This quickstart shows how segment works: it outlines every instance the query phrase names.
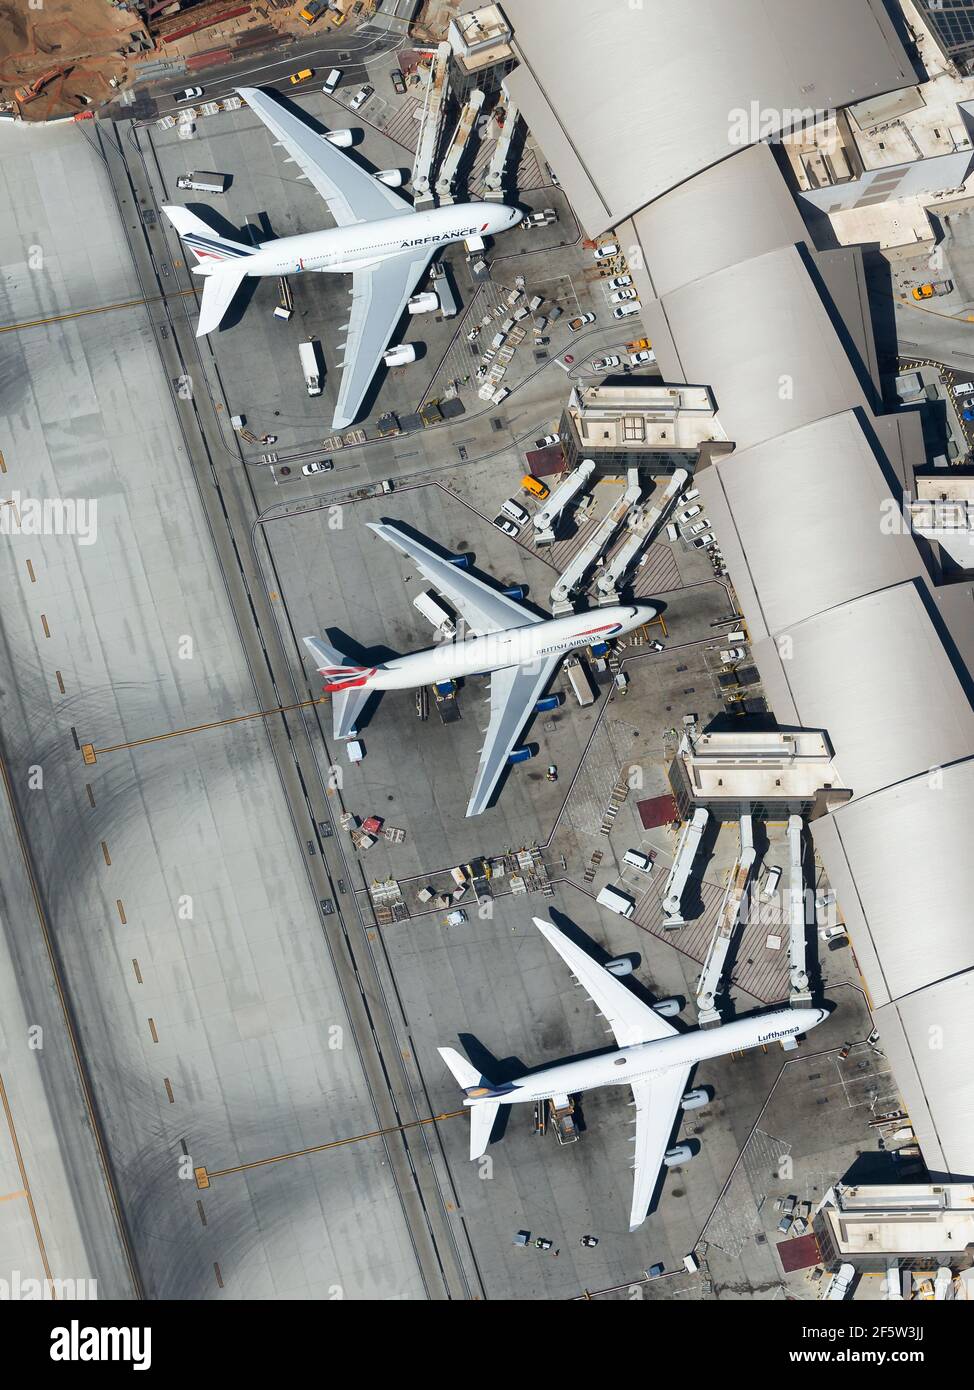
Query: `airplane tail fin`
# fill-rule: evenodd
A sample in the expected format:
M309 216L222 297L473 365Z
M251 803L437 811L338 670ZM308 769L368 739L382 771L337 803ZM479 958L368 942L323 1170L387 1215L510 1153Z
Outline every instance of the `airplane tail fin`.
M437 1050L465 1093L465 1102L470 1108L470 1159L476 1159L483 1155L488 1146L494 1123L501 1101L491 1095L478 1096L477 1092L492 1089L489 1081L479 1073L473 1065L452 1048L442 1047Z
M243 259L253 255L258 247L223 237L189 209L178 205L164 205L162 209L184 243L192 252L198 263L209 268L213 263Z
M318 637L307 636L303 640L314 658L319 671L326 679L324 689L333 694L333 732L336 739L348 738L355 731L357 718L373 693L367 684L369 677L375 674L376 668L356 665L347 656Z

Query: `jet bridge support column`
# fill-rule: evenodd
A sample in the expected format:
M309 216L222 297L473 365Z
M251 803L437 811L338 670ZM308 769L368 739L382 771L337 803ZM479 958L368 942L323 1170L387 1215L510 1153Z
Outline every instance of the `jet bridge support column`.
M420 124L420 131L411 182L414 196L414 205L421 210L435 206L431 185L431 173L439 142L443 115L444 96L447 83L451 48L449 43L443 42L438 47L426 81L426 89Z
M436 185L436 193L441 205L454 202L453 187L463 155L475 126L477 117L484 103L485 93L479 88L472 91L461 113L449 148L440 170Z
M802 843L803 821L799 815L791 815L788 822L789 860L789 959L790 1001L793 1006L802 1006L812 1003L807 970L807 960L805 898L802 859Z
M664 914L664 928L675 928L686 924L682 914L682 897L689 879L693 863L709 818L709 813L705 807L697 807L684 827L673 862L663 890L662 906Z
M698 984L697 993L698 1021L701 1027L720 1024L720 1015L716 1007L716 998L721 986L721 979L731 942L740 920L742 906L746 900L746 890L755 859L753 840L752 818L749 812L740 815L740 848L738 858L729 879L711 943Z
M550 597L553 612L557 614L571 611L570 596L578 588L587 572L600 556L631 507L638 502L641 492L638 468L628 468L628 488L602 521L591 538L572 560L551 591Z
M659 502L652 506L634 508L627 519L628 534L615 554L596 576L597 601L599 605L619 603L618 586L638 555L651 541L662 519L690 477L686 469L678 468L674 472Z

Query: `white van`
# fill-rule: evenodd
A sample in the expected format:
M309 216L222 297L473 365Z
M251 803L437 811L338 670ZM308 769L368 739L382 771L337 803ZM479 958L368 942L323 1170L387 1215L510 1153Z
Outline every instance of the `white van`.
M436 631L444 636L453 638L456 632L456 627L449 612L432 592L426 591L417 595L413 600L413 606L429 621Z
M331 94L335 91L341 80L343 74L341 69L333 68L328 74L322 89L325 94Z
M625 852L623 859L623 863L635 868L640 871L648 874L652 872L653 868L653 862L650 856L638 850L630 849Z
M697 1256L692 1252L685 1256L683 1262L686 1272L693 1274L698 1271L700 1267L700 1262Z
M607 885L599 893L596 899L597 903L626 918L630 918L634 912L635 902L631 897L611 885Z
M666 534L668 539L672 542L676 542L678 538L679 534L677 526L671 522L666 528Z
M781 876L781 868L773 865L767 872L762 890L762 898L769 899L773 897L777 889Z
M512 499L506 499L501 506L501 512L520 525L524 525L529 519L529 513L522 507Z
M686 505L695 500L699 497L699 489L693 488L681 494L679 501L681 505Z

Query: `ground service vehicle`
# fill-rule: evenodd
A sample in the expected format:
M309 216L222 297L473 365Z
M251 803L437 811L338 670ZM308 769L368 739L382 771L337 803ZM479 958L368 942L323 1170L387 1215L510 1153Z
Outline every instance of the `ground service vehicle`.
M313 77L313 69L304 69L290 75L289 82L292 85L297 85Z
M395 92L401 95L406 93L406 83L403 75L400 69L396 68L390 74L391 79Z
M359 110L373 93L373 88L365 84L356 94L350 103L350 109L355 111Z
M570 320L569 327L574 331L578 331L587 324L595 322L596 316L593 312L588 312ZM550 317L554 317L553 313Z
M311 396L316 396L322 393L321 376L316 344L312 339L299 344L299 351L307 392Z
M635 906L634 900L628 895L611 885L607 885L597 894L596 902L621 916L628 918L632 916Z
M199 191L221 194L225 192L229 182L229 176L222 173L210 171L196 171L177 178L177 187L184 190Z
M653 362L657 359L655 353L652 349L642 349L630 355L630 363L634 366L638 366Z
M550 490L544 483L530 474L523 476L521 483L522 488L531 495L543 501L548 498Z
M319 473L332 471L334 467L333 460L319 460L308 463L302 467L302 473L306 476L310 476Z
M326 13L328 6L327 0L307 0L307 3L302 6L298 13L298 17L309 27L314 24L319 17Z
M615 243L609 242L594 249L594 256L596 260L601 260L613 257L619 254L619 246Z
M431 624L437 632L447 637L453 637L456 632L456 626L449 612L434 594L430 591L426 591L416 596L413 600L413 605Z
M613 316L618 319L628 317L641 311L641 303L637 301L619 305L613 311Z
M342 70L335 68L329 72L322 89L327 94L332 94L337 88L341 80L342 74Z
M593 370L598 371L603 371L621 365L621 358L615 354L594 359L592 363Z
M922 284L913 288L911 293L914 300L918 302L950 293L953 289L953 283L948 280L938 282L933 282Z
M550 433L540 438L535 441L536 448L540 449L555 445L560 443L560 433Z
M509 536L516 537L518 534L518 528L513 521L502 515L498 515L493 519L491 524Z
M575 696L580 706L584 707L594 703L596 696L588 671L582 664L577 657L569 657L563 664L563 668L567 674Z

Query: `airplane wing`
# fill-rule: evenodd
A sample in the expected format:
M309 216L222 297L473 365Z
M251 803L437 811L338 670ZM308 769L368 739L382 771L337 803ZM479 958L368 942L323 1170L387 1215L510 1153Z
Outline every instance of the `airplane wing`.
M344 348L344 367L333 420L333 428L342 429L356 419L363 398L408 301L437 248L433 246L408 250L352 272L352 301Z
M273 98L256 88L239 88L238 93L261 120L325 201L337 225L341 226L414 212L413 207L390 188L380 183L339 149Z
M667 1071L633 1082L632 1089L636 1111L636 1125L634 1163L634 1183L629 1230L634 1230L644 1221L673 1128L675 1116L686 1087L691 1068L687 1066L676 1066Z
M504 668L493 672L490 678L490 718L470 799L466 813L467 817L479 815L485 808L507 763L508 756L537 701L553 674L561 658L560 652L542 662Z
M367 523L374 532L413 561L422 576L434 585L447 600L463 617L474 636L525 626L542 620L517 602L500 593L459 567L442 558L392 525L385 523Z
M586 992L609 1024L620 1048L673 1036L678 1031L653 1009L646 1005L619 979L600 966L590 955L551 924L534 917L535 925L570 967L579 984Z

